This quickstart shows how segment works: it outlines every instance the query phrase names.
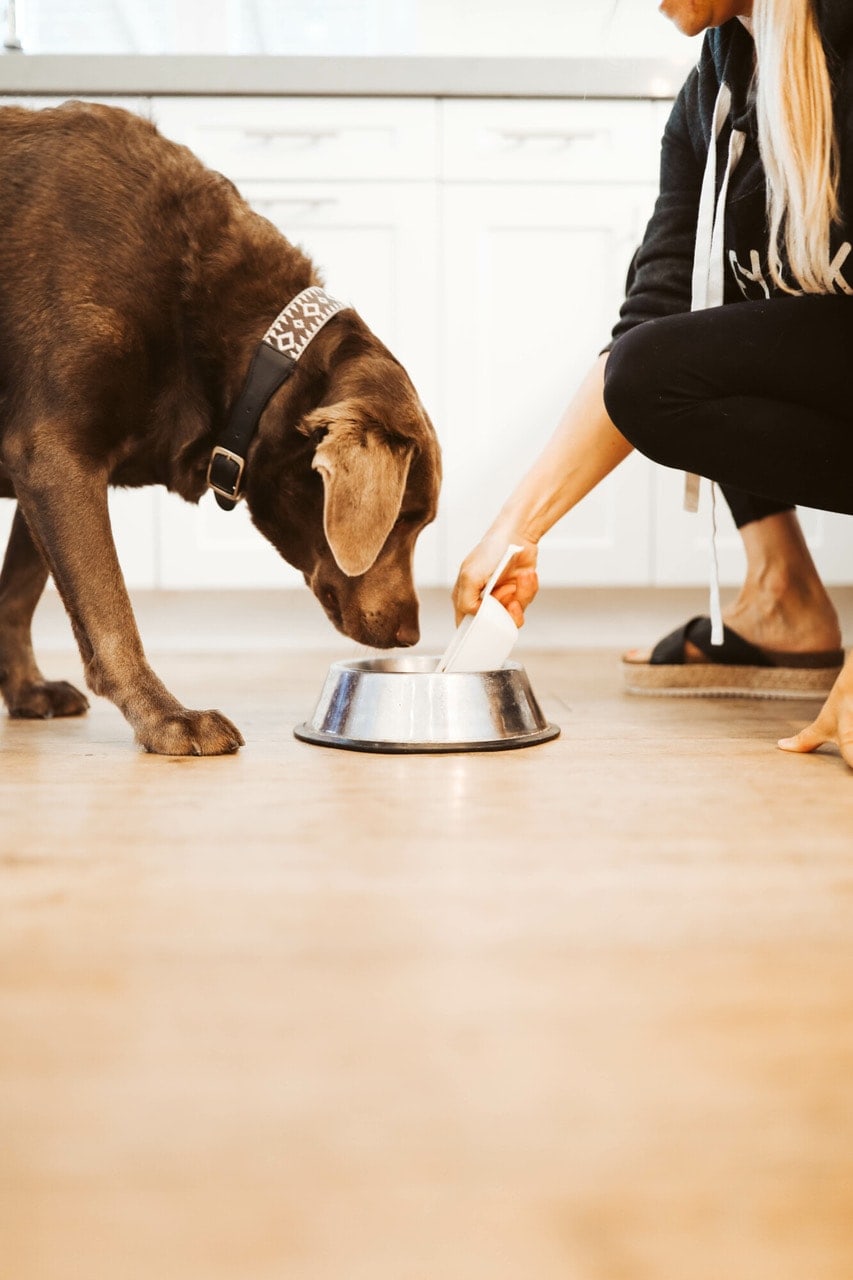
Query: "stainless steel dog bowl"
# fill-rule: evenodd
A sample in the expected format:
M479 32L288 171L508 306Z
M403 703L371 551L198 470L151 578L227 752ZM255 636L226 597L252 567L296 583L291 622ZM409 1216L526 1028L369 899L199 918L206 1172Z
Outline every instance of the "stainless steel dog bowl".
M422 656L391 657L332 663L312 718L294 730L296 738L315 744L352 750L391 753L429 753L512 749L543 743L559 735L559 727L547 722L534 696L525 670L517 663L507 663L499 670L475 673L437 673L438 657Z

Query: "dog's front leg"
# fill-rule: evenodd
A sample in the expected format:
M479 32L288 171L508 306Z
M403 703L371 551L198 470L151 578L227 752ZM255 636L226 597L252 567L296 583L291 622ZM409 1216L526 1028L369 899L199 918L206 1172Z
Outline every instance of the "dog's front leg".
M146 660L115 549L109 518L106 476L86 469L66 448L29 451L13 472L19 504L63 598L79 646L89 687L112 700L125 715L141 745L151 752L172 755L210 755L234 752L244 741L235 726L217 711L190 711L177 701L155 674ZM50 455L49 467L34 457Z
M36 663L32 647L31 628L33 613L45 586L48 574L47 567L34 542L19 508L15 513L0 577L0 690L11 717L42 718L80 715L86 711L88 704L84 694L65 681L46 681Z

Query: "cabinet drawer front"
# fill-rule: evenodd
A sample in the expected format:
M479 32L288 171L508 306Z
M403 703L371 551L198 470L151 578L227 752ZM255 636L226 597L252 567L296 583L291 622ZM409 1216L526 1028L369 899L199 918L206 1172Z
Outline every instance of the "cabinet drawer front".
M443 107L442 149L443 177L454 181L509 180L619 182L656 181L659 162L659 135L652 102L574 101L544 101L506 102L493 100L478 102L446 102Z
M380 99L183 99L155 98L152 105L153 119L165 135L190 147L205 163L235 179L381 179L386 178L433 179L438 170L436 104L425 100L395 101Z

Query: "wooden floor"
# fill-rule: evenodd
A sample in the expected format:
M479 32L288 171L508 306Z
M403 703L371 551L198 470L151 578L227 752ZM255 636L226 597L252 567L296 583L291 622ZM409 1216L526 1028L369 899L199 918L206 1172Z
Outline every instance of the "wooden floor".
M803 759L778 752L773 743L812 717L814 704L640 700L622 696L614 653L523 653L544 710L564 728L557 742L522 752L442 757L384 757L325 750L295 742L290 729L311 712L330 654L167 654L155 664L177 694L193 705L218 706L243 728L248 746L234 759L172 760L139 754L120 715L99 700L85 721L0 724L0 1272L4 1280L851 1280L853 1261L853 777L831 752ZM74 676L77 663L52 656L49 675Z

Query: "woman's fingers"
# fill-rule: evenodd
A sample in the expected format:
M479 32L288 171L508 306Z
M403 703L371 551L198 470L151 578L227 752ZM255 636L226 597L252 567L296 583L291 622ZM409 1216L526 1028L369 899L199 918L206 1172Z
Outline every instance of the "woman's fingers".
M526 609L538 592L539 586L538 574L534 568L521 566L515 573L517 597L522 609Z
M452 595L457 624L465 615L476 613L486 585L511 539L503 536L499 538L488 537L463 561ZM537 593L538 579L535 568L537 551L535 545L527 544L509 563L493 593L510 613L518 626L523 624L525 610Z
M827 725L820 716L815 722L796 735L779 740L777 745L783 750L792 752L809 753L827 743L832 743L838 746L842 757L849 767L853 768L853 728L842 733L835 724Z
M489 576L489 559L481 544L463 562L453 589L452 596L457 622L465 615L476 612L482 592Z
M538 576L534 570L521 568L517 571L510 569L501 582L492 592L495 597L512 616L518 627L523 626L525 620L524 612L535 596L538 590Z
M476 566L470 562L470 558L462 564L452 595L457 625L465 615L475 613L479 606L481 595L489 576L488 572L484 573L480 572Z
M818 717L798 734L778 740L778 746L783 750L802 753L814 751L826 742L837 745L845 762L853 769L853 651L848 657Z
M792 737L780 739L777 745L783 750L793 752L806 753L811 752L827 742L833 740L831 731L823 730L820 717L814 723Z

